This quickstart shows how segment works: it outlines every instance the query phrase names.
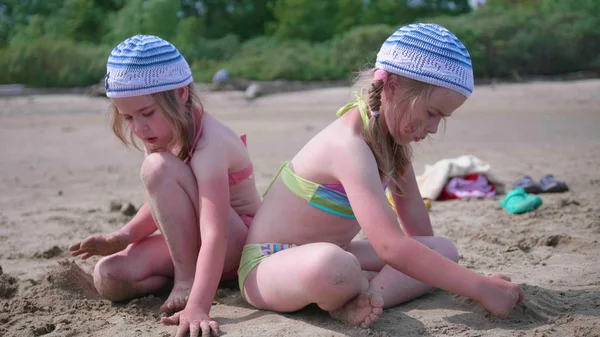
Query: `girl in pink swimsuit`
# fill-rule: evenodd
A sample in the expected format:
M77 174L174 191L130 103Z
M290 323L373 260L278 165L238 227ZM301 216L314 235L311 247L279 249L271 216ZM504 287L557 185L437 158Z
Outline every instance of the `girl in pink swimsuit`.
M218 324L208 316L219 281L223 278L235 278L249 226L261 202L252 173L252 164L246 149L245 136L240 137L229 128L205 111L194 89L190 68L185 60L173 45L157 37L138 35L125 40L114 49L109 57L105 82L107 96L111 99L112 128L116 136L127 145L132 144L137 147L135 140L142 141L146 156L141 168L141 176L146 192L146 201L132 220L119 230L106 235L95 235L73 245L70 249L73 255L86 259L94 255L106 256L96 264L93 276L96 288L103 297L115 301L122 301L156 292L172 285L171 293L160 310L173 316L161 318L164 324L179 324L178 336L190 331L191 336L218 333ZM158 229L160 233L152 235Z

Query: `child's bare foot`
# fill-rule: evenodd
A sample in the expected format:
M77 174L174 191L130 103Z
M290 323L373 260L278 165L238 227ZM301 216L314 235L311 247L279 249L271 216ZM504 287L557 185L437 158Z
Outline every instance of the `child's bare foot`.
M483 290L483 294L480 302L485 309L495 315L503 318L507 317L513 307L524 299L524 294L518 285L510 282L510 278L501 274L494 274L488 277L488 281Z
M334 318L348 323L353 326L359 326L362 328L366 328L376 321L384 310L382 308L384 303L383 298L378 293L372 292L363 292L339 309L328 313Z
M160 308L161 312L166 314L171 315L184 309L187 303L189 296L192 287L193 281L191 282L180 282L176 283L170 293L168 298Z
M105 235L97 235L91 236L82 241L72 245L69 249L72 255L75 256L81 255L83 260L95 255L105 256L113 254L123 250L130 244L130 236L127 234L119 232L115 232Z

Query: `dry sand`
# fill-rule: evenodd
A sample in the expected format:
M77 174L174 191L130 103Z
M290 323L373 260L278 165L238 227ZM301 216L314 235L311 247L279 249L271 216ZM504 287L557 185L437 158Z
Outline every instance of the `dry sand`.
M415 170L420 174L425 164L470 153L490 163L494 171L509 185L517 178L526 173L537 179L549 172L568 183L572 191L563 194L543 195L544 205L532 214L509 215L498 206L499 197L483 200L435 202L430 213L436 234L448 236L456 243L462 256L460 263L481 273L504 272L522 285L527 299L505 319L491 317L475 302L438 290L404 305L385 311L381 319L368 330L350 328L331 320L325 313L313 307L289 315L258 311L245 304L236 288L221 288L211 313L227 336L600 336L600 103L600 80L564 83L538 83L478 88L470 100L448 121L444 135L415 146ZM129 218L109 209L110 200L130 201L138 207L142 201L142 189L138 174L142 158L139 152L124 150L108 129L105 115L106 99L80 96L32 96L0 99L0 336L171 336L177 329L159 324L158 308L167 294L146 297L118 305L97 298L88 276L97 257L84 262L69 257L67 246L92 234L109 232L123 225ZM239 132L248 133L249 150L255 162L258 186L262 191L282 161L288 159L315 133L333 119L336 109L351 98L348 87L277 95L246 102L241 92L204 94L210 111Z

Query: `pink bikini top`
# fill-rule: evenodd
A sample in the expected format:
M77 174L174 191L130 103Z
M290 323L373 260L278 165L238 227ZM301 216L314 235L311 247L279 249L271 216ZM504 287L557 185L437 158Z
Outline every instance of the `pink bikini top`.
M231 186L239 183L250 178L253 173L253 165L251 164L242 170L228 174L229 181L229 185ZM200 120L200 124L197 131L196 130L195 117L193 120L193 126L195 137L188 156L184 161L185 164L192 158L195 148L201 136L203 125L201 117ZM247 146L246 138L246 134L241 134L240 138L244 145ZM194 115L201 115L197 109L194 109Z

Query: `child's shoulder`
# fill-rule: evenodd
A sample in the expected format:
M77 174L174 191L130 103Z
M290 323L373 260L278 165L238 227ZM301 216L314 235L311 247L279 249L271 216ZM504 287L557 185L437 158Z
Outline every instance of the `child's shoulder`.
M319 160L330 163L334 171L345 168L351 165L356 167L356 164L375 163L373 153L360 134L356 133L350 128L344 125L334 123L330 125L314 137L307 146L303 150L304 157L309 156L316 159L315 162L319 162Z
M239 137L229 126L218 119L212 116L204 116L204 126L202 132L201 140L207 141L207 142L217 146L221 145L225 145Z
M369 147L361 134L356 132L351 128L341 123L335 123L327 127L322 134L323 139L319 141L327 145L329 151L333 151L343 156L352 155L352 156L359 155L367 155L371 152Z
M246 150L245 135L241 135L225 124L213 118L210 122L206 123L206 126L203 130L198 146L199 157L203 157L210 156L211 160L216 160L220 158L226 161L230 158L236 158L247 151Z

